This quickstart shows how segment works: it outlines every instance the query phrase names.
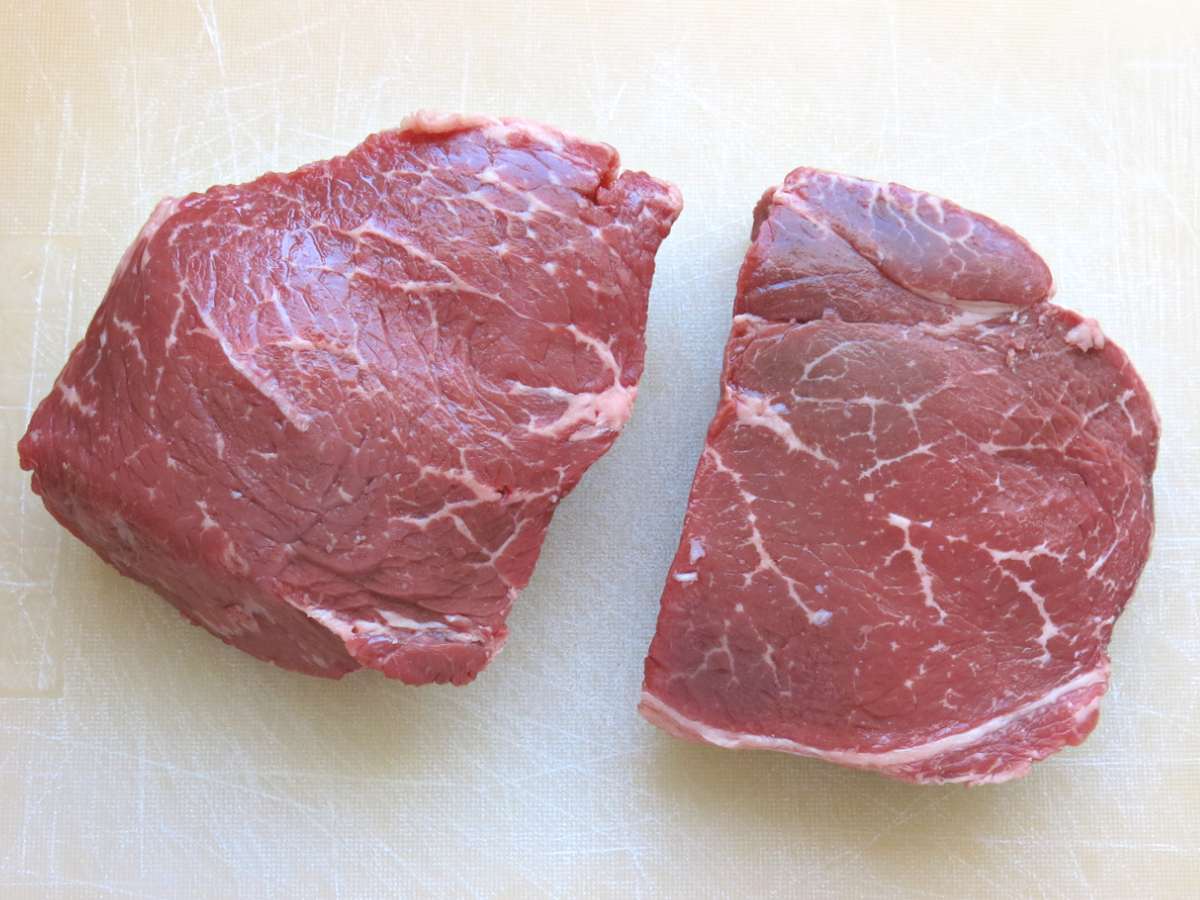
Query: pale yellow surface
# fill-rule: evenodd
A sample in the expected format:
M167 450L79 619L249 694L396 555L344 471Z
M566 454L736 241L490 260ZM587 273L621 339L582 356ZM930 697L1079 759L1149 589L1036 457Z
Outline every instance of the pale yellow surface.
M1197 368L1200 267L1200 3L1107 2L537 3L43 2L0 8L0 728L0 897L783 896L1195 897L1200 889L1200 479ZM510 645L473 687L410 689L364 673L335 684L283 672L226 647L111 570L52 523L15 467L14 442L97 305L119 256L158 199L335 154L420 107L528 116L617 145L627 163L678 183L687 207L662 251L651 304L647 374L631 426L556 517L535 578L513 614ZM1164 424L1154 554L1113 644L1113 685L1095 734L1016 784L980 789L911 787L812 761L683 745L634 716L642 660L715 391L734 283L757 196L800 163L911 184L991 214L1025 234L1054 267L1061 302L1096 317L1137 363L1157 400Z

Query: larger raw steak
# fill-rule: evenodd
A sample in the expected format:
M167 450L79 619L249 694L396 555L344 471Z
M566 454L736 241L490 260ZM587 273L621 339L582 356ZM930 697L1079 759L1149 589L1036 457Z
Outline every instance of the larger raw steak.
M160 204L121 262L99 311L19 444L21 462L52 515L120 571L152 586L190 619L236 647L290 669L334 678L363 665L412 684L470 681L504 643L506 614L531 574L555 506L613 441L630 413L643 365L646 307L657 249L681 208L677 190L642 173L619 173L617 152L530 122L422 115L369 139L346 156Z
M1024 774L1035 761L1083 739L1095 725L1110 671L1105 645L1149 555L1158 422L1150 398L1127 357L1091 321L1051 303L1051 272L1020 237L992 220L925 193L801 168L762 198L740 280L720 402L696 473L680 546L668 577L656 636L649 652L641 711L673 734L726 747L776 749L921 782L999 782Z

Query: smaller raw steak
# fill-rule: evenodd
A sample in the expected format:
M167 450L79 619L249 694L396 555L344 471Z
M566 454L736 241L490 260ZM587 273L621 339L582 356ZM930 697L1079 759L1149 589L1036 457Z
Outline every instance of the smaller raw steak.
M420 114L393 131L375 135L343 157L161 203L120 263L103 303L20 444L21 462L52 515L120 571L153 587L192 621L252 655L304 673L336 677L364 665L410 683L469 682L504 643L506 613L531 574L555 506L613 441L629 415L643 366L646 307L656 251L682 206L676 189L641 173L620 173L616 151L528 122Z
M1023 775L1033 762L1081 740L1093 729L1110 670L1105 645L1149 554L1158 423L1150 398L1128 359L1092 321L1050 303L1052 276L1042 260L1011 230L944 200L902 188L800 168L762 198L740 280L720 402L696 473L679 549L667 579L656 636L646 661L642 714L673 734L726 747L776 749L920 782L997 782Z

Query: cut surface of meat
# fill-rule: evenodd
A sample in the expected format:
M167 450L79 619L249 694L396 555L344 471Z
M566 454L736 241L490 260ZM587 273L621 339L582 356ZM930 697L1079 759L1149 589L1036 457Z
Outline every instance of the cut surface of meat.
M1095 725L1110 669L1105 646L1149 554L1153 525L1151 482L1159 425L1150 397L1129 360L1092 321L1048 302L1054 288L1048 268L1020 237L998 223L926 193L802 168L764 196L756 211L751 245L741 271L719 402L695 476L680 544L667 578L657 629L646 662L641 712L674 735L726 747L773 749L868 769L912 782L1001 782L1026 773L1033 762L1084 739Z
M555 506L613 441L629 416L643 365L646 310L656 251L682 207L677 189L640 172L620 172L616 151L531 122L421 113L338 158L161 203L126 253L90 326L19 443L20 460L52 515L118 570L153 587L191 620L236 647L292 670L334 677L364 666L413 684L470 681L504 643L506 613L530 577Z

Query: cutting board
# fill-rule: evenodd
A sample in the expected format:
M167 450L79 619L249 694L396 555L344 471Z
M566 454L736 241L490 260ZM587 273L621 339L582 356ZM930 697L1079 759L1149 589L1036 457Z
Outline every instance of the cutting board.
M1200 4L1173 2L510 3L124 2L9 2L0 16L0 448L0 774L0 895L6 897L805 896L1195 896L1200 882L1200 417L1196 373L1200 271ZM558 512L534 578L512 615L509 646L470 688L408 688L364 672L334 683L287 673L238 653L187 623L148 591L119 577L51 522L15 465L14 443L95 309L121 253L158 199L340 153L418 107L532 117L619 147L626 165L675 181L688 205L661 253L651 303L646 374L631 426ZM1014 226L1042 252L1057 274L1059 302L1097 318L1134 359L1156 398L1164 422L1154 554L1112 644L1113 682L1095 735L1013 784L975 789L912 787L809 760L684 745L635 716L641 665L716 390L737 270L759 194L801 163L907 184L947 196Z

